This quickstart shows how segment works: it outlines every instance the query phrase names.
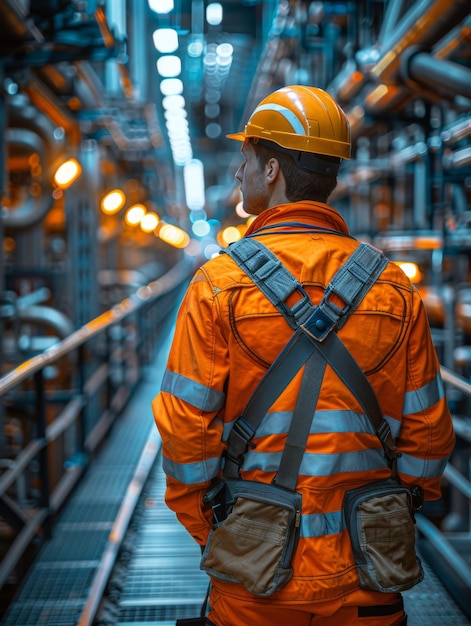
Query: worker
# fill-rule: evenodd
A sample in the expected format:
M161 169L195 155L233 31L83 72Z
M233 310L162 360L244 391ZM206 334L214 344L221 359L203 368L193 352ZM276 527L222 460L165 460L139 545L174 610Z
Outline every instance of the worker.
M228 254L223 253L199 267L179 308L174 336L160 392L153 401L153 412L162 440L163 468L167 476L166 502L194 540L204 548L213 526L212 510L202 500L221 475L229 431L267 369L284 347L293 331L278 310ZM328 366L325 372L297 486L303 498L300 540L293 560L293 576L287 584L267 598L254 595L242 585L213 578L206 624L222 626L346 625L403 626L407 620L401 594L361 588L347 532L341 521L342 502L346 489L384 478L389 470L377 465L378 441L363 419L361 406ZM303 286L315 306L319 303L331 278L361 243L351 235L343 217L327 202L337 183L337 172L343 160L350 158L351 142L347 117L332 97L320 88L295 85L281 88L264 98L251 114L244 131L226 136L241 143L242 162L236 174L246 212L255 217L244 236L260 241L275 254ZM396 465L402 486L422 488L425 500L441 498L440 480L455 440L437 358L422 300L399 266L390 261L348 321L338 330L338 335L367 376L376 393L400 454ZM298 375L269 409L239 472L243 478L270 484L276 473L273 460L283 447L300 386Z

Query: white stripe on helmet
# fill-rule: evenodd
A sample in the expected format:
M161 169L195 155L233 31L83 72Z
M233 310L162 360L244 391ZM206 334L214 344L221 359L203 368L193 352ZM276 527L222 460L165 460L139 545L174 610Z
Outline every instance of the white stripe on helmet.
M267 103L257 107L253 112L249 120L249 124L252 119L256 113L260 111L267 110L272 110L280 113L286 119L293 129L294 132L299 135L307 135L304 127L300 121L293 112L289 109L280 105Z

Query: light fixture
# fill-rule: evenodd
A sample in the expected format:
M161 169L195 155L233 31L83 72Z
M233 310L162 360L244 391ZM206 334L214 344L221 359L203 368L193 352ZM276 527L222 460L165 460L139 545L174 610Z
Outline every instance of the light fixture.
M164 114L165 120L169 121L177 119L181 119L182 120L187 118L187 113L185 109L177 108L178 109L165 110Z
M156 213L152 212L147 212L142 218L140 222L140 226L141 230L147 233L151 233L155 229L159 222L159 217Z
M185 193L187 207L191 210L203 209L205 203L205 195L204 174L203 163L198 159L192 159L187 163L185 164L183 172Z
M154 31L153 35L153 39L154 45L157 50L162 53L170 53L175 52L178 48L179 43L178 40L178 35L177 31L171 28L159 28Z
M119 189L114 189L106 194L103 198L101 202L101 207L103 212L110 215L116 213L124 206L126 199L125 195L123 191Z
M165 110L169 110L181 108L185 108L185 98L181 95L172 95L168 96L165 96L162 101L162 105Z
M408 262L397 261L395 262L406 275L412 283L416 283L421 281L423 277L421 272L417 264L413 262Z
M159 75L165 78L178 77L181 73L181 61L179 57L175 55L164 55L159 58L156 63L157 69Z
M139 224L146 213L146 207L142 204L138 203L128 208L125 215L125 220L128 225L133 226Z
M221 65L225 65L229 63L232 58L233 54L233 46L229 43L220 43L216 49L216 53L218 57L218 61Z
M205 220L201 219L196 221L192 224L192 230L195 235L199 237L205 237L209 234L211 229L209 223Z
M80 176L82 169L80 164L75 158L71 158L66 161L60 165L56 172L54 176L54 181L56 185L62 189L66 189L68 187Z
M207 5L206 10L206 20L210 26L215 26L221 24L223 17L223 9L221 4L217 2L214 2Z
M204 45L202 41L198 40L194 40L189 43L187 49L187 55L193 58L197 58L201 56L203 52L204 48Z
M241 234L239 230L234 226L228 226L220 233L220 237L224 245L226 246L232 243L241 239Z
M163 14L168 13L173 10L174 6L174 0L148 0L148 2L150 9L157 13L161 13Z
M161 240L177 248L185 248L190 242L190 238L188 234L182 229L176 226L169 224L163 224L159 231L159 236Z
M183 90L183 82L178 78L164 78L160 83L160 90L163 96L177 95L182 94Z

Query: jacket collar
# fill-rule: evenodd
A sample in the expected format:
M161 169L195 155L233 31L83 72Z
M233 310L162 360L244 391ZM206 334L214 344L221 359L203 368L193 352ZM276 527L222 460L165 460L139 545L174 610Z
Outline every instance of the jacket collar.
M268 225L273 226L277 224L281 225L287 222L299 222L316 227L326 228L340 232L345 234L349 234L349 230L345 221L339 213L331 206L323 203L311 201L301 201L299 202L284 204L269 208L256 217L250 225L245 235L252 235L260 228Z

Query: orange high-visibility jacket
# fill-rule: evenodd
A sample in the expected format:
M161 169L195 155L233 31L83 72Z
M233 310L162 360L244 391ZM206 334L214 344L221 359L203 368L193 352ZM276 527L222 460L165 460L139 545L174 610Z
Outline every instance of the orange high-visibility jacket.
M285 345L293 331L271 303L227 254L222 254L204 264L194 276L179 311L174 338L160 392L153 402L154 416L162 438L163 465L167 478L166 502L196 541L204 546L211 528L211 511L203 507L202 496L219 475L228 433L269 365ZM372 383L401 455L398 461L398 473L404 486L421 485L428 500L440 498L440 479L454 444L454 434L426 315L420 296L399 267L391 262L338 334ZM327 366L297 485L303 499L301 535L294 561L294 576L287 586L274 594L273 599L301 601L339 597L359 586L353 559L341 512L345 490L390 475L383 449L361 407L331 368ZM309 293L314 304L318 304L330 279L358 245L340 215L327 204L305 201L273 207L255 218L248 232L273 251ZM247 479L270 482L276 472L299 389L300 372L266 414L244 459L242 474ZM233 595L248 595L242 585L216 582Z

